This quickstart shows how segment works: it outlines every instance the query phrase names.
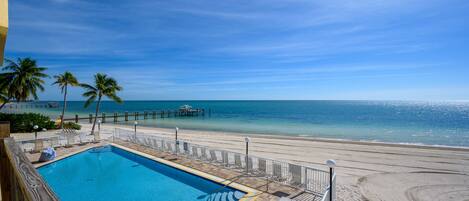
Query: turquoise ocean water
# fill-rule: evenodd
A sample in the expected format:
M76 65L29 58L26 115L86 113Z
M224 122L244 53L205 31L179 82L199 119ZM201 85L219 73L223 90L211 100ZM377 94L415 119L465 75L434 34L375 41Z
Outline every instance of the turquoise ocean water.
M184 104L188 104L196 108L212 109L212 116L198 117L184 117L174 118L139 120L139 124L148 126L172 128L176 126L182 129L187 129L221 131L244 133L298 136L385 142L469 147L469 102L418 102L396 101L128 101L121 105L110 102L103 102L101 111L109 113L118 112L169 109L175 109ZM71 116L75 114L86 115L94 111L94 107L83 109L83 101L70 101L66 116ZM41 112L56 118L61 112L60 107L55 109L27 109L31 111ZM134 122L129 120L129 124Z

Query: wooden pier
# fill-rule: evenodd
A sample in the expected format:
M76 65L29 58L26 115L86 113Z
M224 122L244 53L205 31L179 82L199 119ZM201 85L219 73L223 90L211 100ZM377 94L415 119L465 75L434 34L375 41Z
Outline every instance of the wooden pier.
M205 109L196 109L184 110L178 109L180 110L164 110L154 111L132 112L127 112L120 113L116 112L109 114L103 113L96 117L101 120L102 123L111 122L128 121L137 120L144 119L142 120L151 119L163 118L180 117L184 117L205 116L206 114ZM88 120L91 124L95 114L90 114L85 117L80 117L77 113L74 118L65 118L64 121L73 121L77 123L81 120ZM211 116L211 108L208 111L208 116Z

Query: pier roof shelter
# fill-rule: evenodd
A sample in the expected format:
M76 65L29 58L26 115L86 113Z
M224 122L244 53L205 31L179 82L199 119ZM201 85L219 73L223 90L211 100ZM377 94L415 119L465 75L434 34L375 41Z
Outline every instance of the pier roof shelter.
M8 26L8 0L0 0L0 65L3 65L4 57L4 50L7 36Z

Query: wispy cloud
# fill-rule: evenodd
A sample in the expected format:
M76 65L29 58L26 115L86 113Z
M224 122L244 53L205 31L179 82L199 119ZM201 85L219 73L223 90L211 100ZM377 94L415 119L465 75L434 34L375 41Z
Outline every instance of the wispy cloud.
M464 53L468 50L463 44L468 33L467 29L462 28L469 3L463 0L419 0L397 1L380 0L336 1L320 0L316 1L302 0L210 1L206 0L196 1L179 0L173 1L117 0L113 1L69 0L50 0L44 1L19 0L10 2L11 24L7 46L7 57L31 56L39 60L40 64L48 66L50 73L58 73L64 70L70 70L76 73L82 81L89 82L95 72L105 72L119 79L126 89L125 95L134 97L141 93L143 98L179 97L186 93L188 99L203 92L214 98L219 90L221 97L231 97L230 93L241 93L253 98L256 94L289 94L298 91L312 90L311 86L320 86L330 91L345 89L352 91L368 91L362 88L371 85L388 89L393 84L405 83L419 85L426 83L439 84L446 86L469 86L461 75L468 71L465 65L469 62ZM52 90L43 95L55 98L60 95ZM351 80L351 84L342 84L342 80Z

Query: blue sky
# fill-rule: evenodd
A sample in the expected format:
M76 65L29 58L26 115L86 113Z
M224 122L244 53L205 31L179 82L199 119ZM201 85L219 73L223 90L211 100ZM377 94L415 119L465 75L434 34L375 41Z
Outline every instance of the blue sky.
M408 0L404 1L382 0L311 0L207 1L101 0L10 0L10 26L5 57L12 58L29 56L38 60L39 64L49 68L48 73L52 75L68 70L76 74L81 82L90 82L93 74L102 72L116 78L125 89L120 95L126 100L149 99L165 100L184 99L357 99L442 100L469 100L469 23L469 0ZM52 81L48 80L46 91L40 95L41 99L60 100L62 96L57 87L49 85ZM70 95L71 100L82 100L82 89L73 89Z

